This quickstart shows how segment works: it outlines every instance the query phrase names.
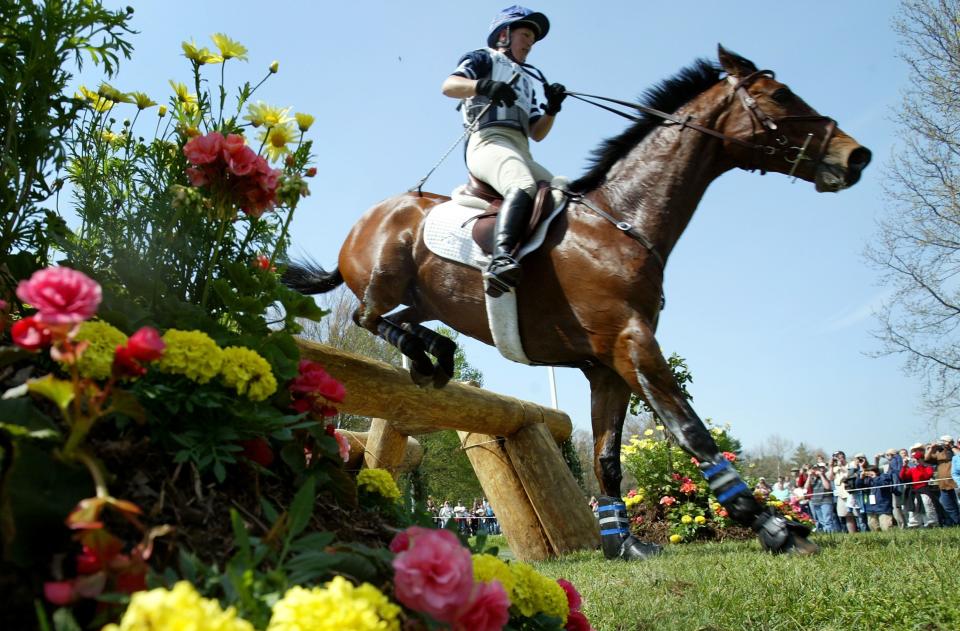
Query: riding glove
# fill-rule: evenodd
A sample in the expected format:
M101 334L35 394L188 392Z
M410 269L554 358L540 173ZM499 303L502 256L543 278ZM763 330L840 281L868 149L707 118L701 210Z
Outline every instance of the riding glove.
M555 83L544 86L544 90L547 104L541 105L546 115L556 115L561 109L561 104L567 95L565 86L558 83Z
M517 95L513 88L506 82L498 81L487 79L479 79L476 84L475 90L478 95L489 97L494 104L499 106L503 105L509 107L513 105L517 99Z

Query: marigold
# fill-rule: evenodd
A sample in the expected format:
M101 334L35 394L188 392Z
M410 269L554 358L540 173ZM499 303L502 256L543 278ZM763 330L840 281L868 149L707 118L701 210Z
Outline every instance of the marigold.
M263 401L277 391L277 381L273 374L269 362L256 352L244 347L231 346L223 349L220 373L221 380L227 387L234 388L238 394L243 395L254 401Z
M206 383L219 374L223 361L223 352L208 335L200 331L185 331L170 329L163 336L166 347L163 357L155 364L159 370L166 373L183 375L199 383Z
M89 344L76 363L80 375L87 378L105 380L110 376L116 347L127 343L127 336L117 328L103 321L88 321L81 324L75 337L75 341L87 341Z
M207 631L254 631L253 625L238 617L233 607L223 610L215 599L203 599L189 582L180 581L171 589L159 588L148 591L141 591L134 594L119 624L111 624L104 627L104 631L138 631L144 629L203 629Z
M322 587L315 587L309 590L298 586L291 588L273 607L273 613L266 631L341 631L347 629L354 631L398 631L400 607L390 602L387 597L375 587L367 583L355 587L340 575Z
M695 523L702 525L706 522L706 518L702 515L699 515L694 518Z
M693 518L689 515L683 515L681 518L681 523L685 524L689 524L693 522Z
M677 544L681 542L683 540L680 534L672 534L669 539L671 543Z
M511 601L521 615L531 617L541 612L547 615L559 618L565 623L569 614L569 607L566 594L561 586L554 581L539 574L528 564L521 562L512 562L509 567L516 581Z
M507 564L495 556L487 554L475 554L472 556L473 564L473 574L476 582L485 582L498 581L503 587L508 597L512 602L513 596L513 591L516 585L516 580Z
M380 495L388 500L395 501L400 499L400 491L390 473L383 469L364 469L358 474L357 481L357 487Z

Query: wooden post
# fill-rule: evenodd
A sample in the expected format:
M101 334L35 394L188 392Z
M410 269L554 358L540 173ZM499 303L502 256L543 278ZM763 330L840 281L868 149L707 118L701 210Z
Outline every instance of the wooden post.
M572 424L568 416L563 412L452 381L442 388L417 387L412 383L408 372L383 362L361 357L298 337L297 342L303 358L320 362L332 376L345 384L347 389L346 398L336 407L344 412L389 419L396 430L407 435L450 429L504 436L509 436L520 428L536 423L545 423L557 443L566 440L572 434Z
M346 465L347 469L355 471L360 469L363 464L367 444L369 437L368 432L356 432L345 430L338 430L345 434L350 444L350 457ZM406 437L405 446L402 460L396 469L400 473L408 472L417 468L423 460L424 449L414 437Z
M378 418L374 418L369 429L364 457L364 464L366 468L376 468L388 470L396 480L400 472L400 466L403 461L406 452L408 436L399 432L391 426L389 421Z
M494 510L500 527L517 559L526 561L546 559L552 557L552 550L523 486L512 465L507 453L494 436L459 431L458 435L483 489L484 493Z
M587 502L546 427L539 424L522 428L505 440L505 446L512 468L521 482L554 554L559 555L582 549L596 549L600 542L598 524Z

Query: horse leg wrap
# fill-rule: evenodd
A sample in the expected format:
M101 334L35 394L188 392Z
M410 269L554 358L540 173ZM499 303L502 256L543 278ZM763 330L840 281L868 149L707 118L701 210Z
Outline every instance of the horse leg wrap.
M622 499L601 495L598 499L598 509L601 539L601 546L607 559L641 560L655 556L661 552L662 548L655 544L640 541L630 534L628 517L625 504Z
M414 333L408 332L384 317L378 324L377 329L379 335L392 345L399 349L401 353L411 359L413 369L424 375L433 375L433 364L426 355L424 342Z
M425 343L426 352L435 357L441 362L441 367L445 358L450 358L451 368L454 354L457 348L456 344L450 339L430 329L419 324L404 323L400 327L410 333L415 335Z
M757 534L763 548L771 553L794 552L805 554L816 552L817 547L806 539L809 529L802 525L788 520L772 509L762 507L737 472L727 460L719 457L716 462L706 462L699 464L702 472L719 503L725 507L733 519L742 524L751 527Z

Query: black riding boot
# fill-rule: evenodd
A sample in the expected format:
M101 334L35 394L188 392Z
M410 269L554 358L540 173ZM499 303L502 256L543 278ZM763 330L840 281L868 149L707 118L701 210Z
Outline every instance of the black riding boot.
M601 495L598 499L598 510L601 539L601 546L607 559L641 560L653 557L660 553L662 549L659 545L640 541L631 535L629 529L629 519L627 515L626 507L622 499Z
M496 297L517 286L521 271L520 265L513 257L513 253L530 219L534 201L524 190L516 189L506 195L496 220L493 257L489 266L483 275L486 291L489 295Z

